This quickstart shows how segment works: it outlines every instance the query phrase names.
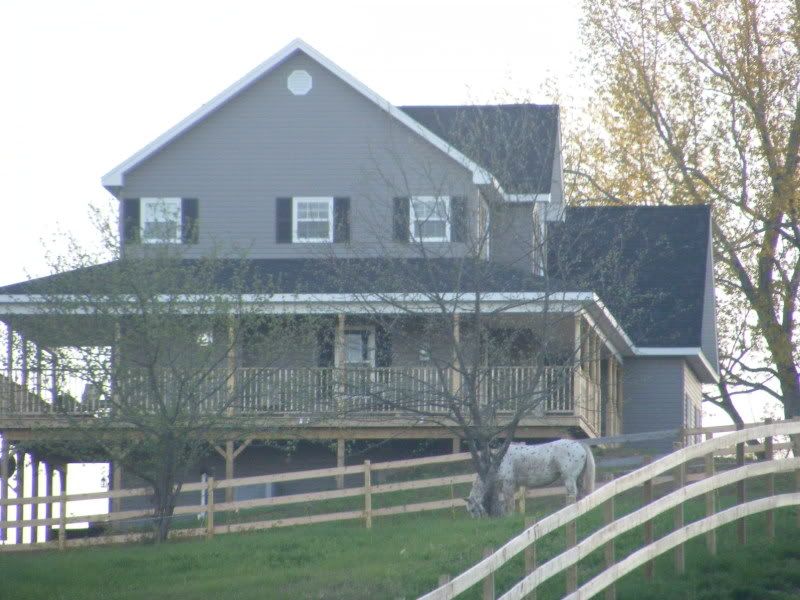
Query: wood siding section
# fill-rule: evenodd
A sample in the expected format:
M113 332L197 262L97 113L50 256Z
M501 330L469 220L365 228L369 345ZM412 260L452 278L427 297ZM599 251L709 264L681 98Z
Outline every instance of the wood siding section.
M340 256L408 255L414 249L392 241L392 197L411 195L440 195L468 197L470 224L474 224L478 195L471 173L301 52L296 54L126 175L126 185L115 193L120 198L177 196L200 199L200 244L185 248L187 257L201 256L213 250L246 249L249 258L315 257L331 251L328 244L275 244L275 202L277 197L308 196L351 197L351 244L334 244ZM306 70L313 78L313 88L306 96L293 96L286 87L287 75L298 69ZM450 254L464 253L465 244L444 244Z

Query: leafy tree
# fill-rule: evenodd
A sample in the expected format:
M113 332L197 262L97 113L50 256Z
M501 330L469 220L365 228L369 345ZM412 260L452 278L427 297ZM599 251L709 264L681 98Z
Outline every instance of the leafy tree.
M586 68L595 82L586 127L579 127L567 157L572 188L570 194L576 201L660 204L709 204L713 211L713 236L720 303L723 379L717 394L707 396L741 423L731 400L734 394L756 390L766 392L782 403L786 419L800 415L800 353L797 349L797 305L800 282L800 174L800 6L795 2L776 0L702 2L698 0L600 0L584 2L584 36L587 49Z

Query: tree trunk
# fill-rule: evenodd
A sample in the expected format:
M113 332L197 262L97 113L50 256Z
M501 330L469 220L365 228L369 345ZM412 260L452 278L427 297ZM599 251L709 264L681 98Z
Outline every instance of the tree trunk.
M154 542L159 543L166 541L172 524L172 520L177 498L174 485L170 484L167 488L155 490L155 503L153 523L153 528Z

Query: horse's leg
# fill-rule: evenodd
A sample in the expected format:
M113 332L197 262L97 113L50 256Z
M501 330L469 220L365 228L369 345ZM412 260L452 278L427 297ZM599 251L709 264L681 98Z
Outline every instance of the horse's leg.
M577 484L577 478L571 475L564 478L564 483L566 490L567 495L573 496L577 497L578 493Z

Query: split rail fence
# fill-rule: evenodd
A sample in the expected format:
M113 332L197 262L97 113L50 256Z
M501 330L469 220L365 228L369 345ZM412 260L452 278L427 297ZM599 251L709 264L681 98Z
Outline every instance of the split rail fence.
M685 542L705 533L707 550L714 555L717 548L716 529L735 521L739 544L745 544L747 536L745 516L767 512L767 537L775 537L775 509L800 505L800 457L773 460L777 449L791 448L791 443L775 444L775 436L800 436L800 419L752 426L715 438L712 433L731 431L731 426L686 430L687 437L705 434L705 441L678 450L606 484L581 500L569 496L564 508L535 523L526 523L526 530L495 551L486 550L483 560L454 578L442 577L438 588L422 596L419 600L442 600L454 598L476 585L482 585L484 599L495 599L494 578L496 572L522 552L525 557L524 577L501 596L500 600L535 598L539 586L556 575L564 574L566 582L565 599L589 598L604 591L606 600L616 599L615 582L638 567L644 566L646 579L653 579L653 559L671 550L674 551L675 570L680 574L685 570ZM566 531L566 550L543 564L536 566L536 544L545 536L562 528ZM614 543L618 537L638 527L643 527L643 546L617 563ZM581 559L602 548L604 552L604 567L599 574L579 585L578 566ZM599 507L603 507L604 525L578 543L576 532L578 518ZM631 513L615 517L615 500L625 493L641 486L643 492L643 506ZM653 533L653 519L671 509L674 516L674 532L655 540ZM685 524L684 503L699 496L705 499L705 518ZM736 505L717 512L716 491L728 485L736 485ZM755 477L766 477L766 497L747 501L746 480ZM795 492L775 495L775 476L781 473L794 473ZM735 449L735 468L717 473L715 456L731 453ZM654 500L653 485L672 481L674 491ZM763 461L745 464L745 451L763 453ZM686 476L690 462L703 460L703 472ZM796 517L800 527L800 509Z
M469 452L434 457L355 465L260 476L186 483L180 493L195 493L198 503L176 506L175 517L198 515L204 517L201 526L175 527L170 532L170 538L206 536L210 538L218 534L336 521L361 520L370 528L374 519L397 514L463 508L465 502L455 492L456 486L470 484L475 476L471 473L373 484L375 473L390 471L401 473L406 470L435 465L453 465L470 461ZM0 521L0 540L4 532L11 539L11 531L44 527L49 528L43 542L0 545L0 552L76 547L101 544L146 541L152 534L140 526L137 531L130 531L130 523L145 523L152 519L152 509L118 510L90 515L69 515L70 504L90 500L107 500L118 504L125 499L151 497L151 488L142 487L99 492L22 497L0 499L0 506L16 508L16 518ZM534 529L527 531L523 540L509 542L515 553L546 533L575 519L578 506L583 514L586 500L592 499L592 507L605 501L612 488L619 493L644 481L637 471L614 482L612 487L605 486L588 498L538 523ZM234 496L232 490L245 486L276 484L317 479L339 480L347 476L356 477L356 487L241 500L226 500ZM358 509L309 515L234 522L240 511L294 505L361 497ZM373 498L377 495L444 487L443 499L373 508ZM461 582L476 581L491 574L503 564L496 557L487 564L485 560L451 582L450 586L432 593L431 598L449 598L465 588ZM68 525L86 522L128 526L128 532L81 539L68 539ZM524 498L565 496L564 486L523 490L518 497L524 511ZM658 467L659 472L646 478L652 483L659 484L671 481L673 477L662 475L669 467L662 468L663 460L650 466L648 473ZM730 431L729 426L685 430L686 437ZM719 453L724 452L725 444L717 444L712 451ZM763 445L747 447L749 452L763 450ZM702 476L689 475L690 482ZM687 449L696 453L700 445ZM628 484L634 474L636 483ZM787 446L774 444L773 449ZM226 501L217 501L224 494Z

